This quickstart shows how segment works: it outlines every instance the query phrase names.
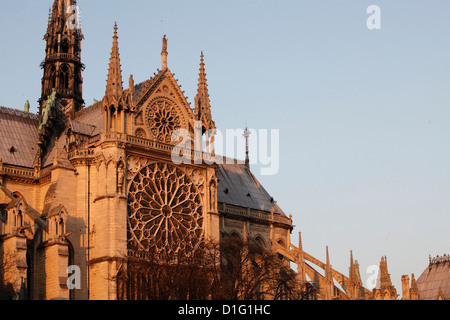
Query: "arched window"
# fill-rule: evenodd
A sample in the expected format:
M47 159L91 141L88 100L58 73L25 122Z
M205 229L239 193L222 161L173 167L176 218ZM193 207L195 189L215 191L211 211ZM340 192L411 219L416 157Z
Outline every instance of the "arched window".
M55 88L56 90L56 68L53 66L50 70L50 89L51 89Z
M116 123L116 108L113 106L111 106L110 109L110 115L109 122L110 120L109 127L109 131L115 132L116 130L117 132Z
M257 236L255 239L255 242L263 248L265 248L266 247L265 242L261 236Z
M60 85L62 89L69 89L69 68L67 65L63 65L60 70L59 78L60 80Z
M59 225L60 229L60 233L62 236L65 232L64 231L64 221L61 217Z
M3 211L4 223L6 224L8 221L8 212L5 208Z
M74 47L73 51L74 50L73 54L77 55L78 56L79 51L78 42L75 42Z
M19 210L17 217L17 227L19 227L19 228L23 226L23 218L22 211Z
M64 39L61 46L61 52L64 53L69 53L69 44L67 39Z

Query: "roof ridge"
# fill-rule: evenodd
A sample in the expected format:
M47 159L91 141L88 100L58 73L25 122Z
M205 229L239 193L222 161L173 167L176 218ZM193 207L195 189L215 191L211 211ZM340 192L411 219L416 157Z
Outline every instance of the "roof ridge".
M157 73L154 73L154 76L135 85L134 92L135 96L134 98L136 103L136 107L140 105L142 100L148 92L166 72L169 69L167 68L160 70L158 68Z
M23 117L38 121L39 120L39 116L36 114L23 111L18 109L5 107L4 106L0 106L0 112L6 114L19 117Z
M99 101L87 107L83 108L77 112L75 114L74 118L75 120L80 117L91 111L95 110L101 107L101 101Z

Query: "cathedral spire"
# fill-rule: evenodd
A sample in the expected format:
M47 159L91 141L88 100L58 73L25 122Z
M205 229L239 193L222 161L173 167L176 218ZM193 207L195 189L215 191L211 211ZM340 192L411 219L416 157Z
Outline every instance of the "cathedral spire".
M249 170L250 168L249 149L249 142L248 140L251 133L248 129L247 124L243 135L244 139L245 137L246 143L246 150L245 165Z
M199 82L198 87L199 85L199 91L200 89L207 90L206 75L204 60L204 55L202 50L201 52L201 56L200 69L199 78Z
M80 14L78 6L76 0L55 0L52 7L50 8L48 29L47 32L54 32L67 34L67 30L73 31L75 30L80 31Z
M81 62L81 42L84 38L80 28L80 21L79 10L75 0L55 0L52 7L50 8L47 31L44 37L46 44L45 59L41 65L44 71L42 82L42 88L39 113L42 117L42 107L54 89L61 104L62 108L67 117L72 117L76 111L79 111L84 103L82 96L82 86L83 80L81 74L85 67Z
M395 288L392 284L389 272L388 273L387 258L386 256L382 256L380 262L376 288L381 294L384 299L396 299L397 297L397 293Z
M354 275L354 266L353 253L351 249L350 252L350 266L349 277L351 280Z
M108 72L108 76L106 89L105 96L110 97L114 97L118 98L122 95L123 87L121 69L119 52L118 41L118 33L117 35L118 27L116 22L114 28L113 42L112 47L110 60Z
M204 130L215 129L215 125L212 119L211 110L210 100L207 83L203 50L201 54L198 85L197 94L195 98L195 113L198 121L202 121L202 126Z
M388 271L387 261L387 257L385 256L381 258L380 265L380 284L382 288L389 288L393 285L392 284L389 272Z

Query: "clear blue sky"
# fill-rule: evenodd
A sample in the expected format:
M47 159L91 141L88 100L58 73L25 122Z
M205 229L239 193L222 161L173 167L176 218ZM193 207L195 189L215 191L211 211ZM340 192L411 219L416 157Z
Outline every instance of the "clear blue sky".
M401 275L414 273L417 279L428 264L428 255L450 253L450 21L450 1L400 0L393 1L371 0L315 0L277 1L271 0L209 1L79 0L82 16L82 29L86 38L82 45L82 59L86 66L84 74L84 98L88 104L103 97L114 22L119 24L119 42L124 83L127 88L129 74L133 74L136 82L146 80L160 67L161 35L166 33L169 40L168 64L192 103L195 95L201 49L204 53L214 121L220 130L244 127L246 121L252 129L280 129L280 172L273 176L259 176L260 180L287 214L292 214L295 226L291 242L297 243L298 231L302 232L304 250L320 259L325 259L325 245L329 246L333 268L348 274L350 249L359 262L363 281L367 278L365 271L368 266L378 264L382 256L387 255L389 271L397 290L401 295ZM51 0L14 1L2 0L0 15L0 105L22 109L26 100L31 100L32 112L36 112L42 74L39 65L44 57L44 36ZM368 30L366 8L374 3L381 8L381 30Z

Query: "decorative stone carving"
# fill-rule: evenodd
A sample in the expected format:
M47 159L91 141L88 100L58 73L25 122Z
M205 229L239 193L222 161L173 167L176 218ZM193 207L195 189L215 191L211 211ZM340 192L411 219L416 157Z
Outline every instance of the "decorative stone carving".
M195 170L193 170L191 174L193 180L200 192L203 193L204 191L204 177L201 171L197 169Z
M144 166L148 163L148 160L145 158L139 157L134 155L130 155L127 159L128 167L127 165L128 173L128 178L130 179Z
M203 237L203 218L201 198L193 180L180 168L167 163L153 163L144 167L135 175L130 184L128 195L129 210L128 229L129 247L135 250L140 250L170 254L180 252L187 254L193 251L201 244Z
M120 161L117 168L117 193L122 194L124 193L125 177L125 166L123 162L124 161Z
M154 138L162 142L170 143L172 139L172 133L177 129L182 128L181 122L182 122L181 118L177 112L174 103L167 99L161 99L156 100L147 107L146 114L146 123L149 131Z
M217 212L217 183L216 179L211 179L210 184L210 210L214 212Z
M141 128L138 128L136 131L135 135L136 137L145 139L147 136L145 130Z

